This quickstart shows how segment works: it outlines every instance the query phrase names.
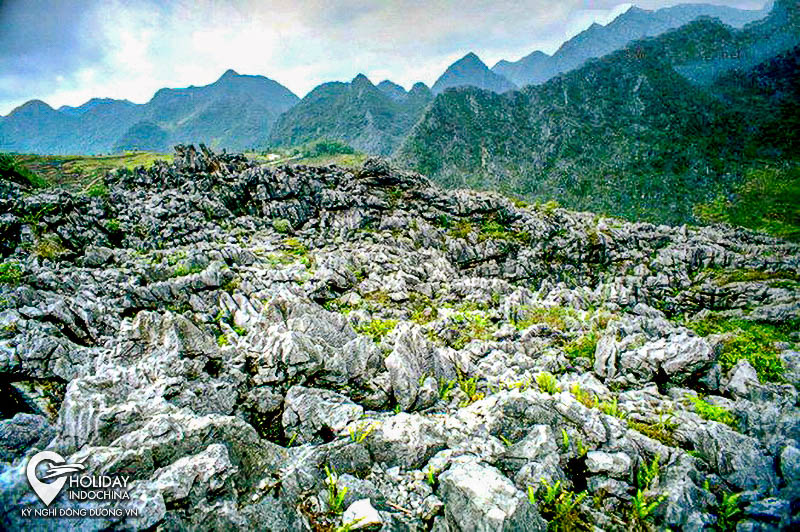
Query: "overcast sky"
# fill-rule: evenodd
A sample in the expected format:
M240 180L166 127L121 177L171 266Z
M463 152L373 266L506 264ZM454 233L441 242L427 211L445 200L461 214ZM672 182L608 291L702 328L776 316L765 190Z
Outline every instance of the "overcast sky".
M431 85L449 64L472 50L490 66L501 59L515 60L537 49L551 54L563 42L595 22L606 24L632 4L606 0L287 0L0 0L0 116L29 99L42 99L54 107L80 104L92 97L112 97L145 103L158 88L211 84L229 67L243 74L262 74L283 84L301 97L316 85L326 81L350 79L363 72L375 83L387 78L407 87L419 80ZM766 0L695 0L747 9L761 9ZM684 3L679 0L642 0L634 4L649 9Z

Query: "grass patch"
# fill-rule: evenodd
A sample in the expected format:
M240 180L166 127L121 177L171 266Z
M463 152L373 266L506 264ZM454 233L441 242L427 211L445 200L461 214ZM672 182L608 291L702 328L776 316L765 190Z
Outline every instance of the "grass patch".
M377 318L355 326L355 331L360 334L370 336L375 343L379 342L395 328L397 324L397 320L389 319L385 320Z
M564 348L568 358L572 359L579 358L584 358L593 361L599 337L597 333L593 331L579 337L576 339L566 344Z
M716 406L709 403L699 397L695 397L691 395L686 395L686 399L692 403L696 412L704 419L723 423L737 430L738 425L736 419L730 411L723 407Z
M576 312L573 308L556 306L554 307L526 307L520 310L521 317L513 317L513 323L518 330L523 330L533 325L541 323L548 325L550 328L562 331L567 330L567 319L576 317Z
M722 286L730 283L741 282L758 282L781 281L793 281L795 284L800 282L800 276L792 272L771 272L754 269L738 269L734 270L714 269L710 269L714 283Z
M17 261L6 262L0 263L0 283L12 286L16 286L21 282L23 275L21 264Z
M19 163L15 157L9 154L4 154L0 153L0 179L10 181L33 188L44 188L49 186L49 182L45 179L32 171L24 165Z
M473 340L487 341L491 339L495 328L489 318L485 315L479 312L460 312L455 314L451 317L457 328L457 334L455 338L449 342L449 346L457 350L462 349Z
M722 347L718 360L723 369L727 371L734 367L740 360L747 360L756 371L761 382L784 382L785 369L775 346L775 342L790 342L789 331L798 324L788 324L782 327L742 320L711 317L704 319L687 323L686 326L702 336L706 336L710 334L729 334L728 338L723 341Z
M668 446L674 447L676 444L674 437L674 432L678 424L672 421L672 413L659 413L659 420L654 423L647 423L628 420L628 427Z
M745 227L795 241L800 240L800 165L790 163L778 166L767 165L749 170L741 183L733 191L733 195L721 194L709 203L698 205L694 208L694 216L707 223L717 223L722 222Z

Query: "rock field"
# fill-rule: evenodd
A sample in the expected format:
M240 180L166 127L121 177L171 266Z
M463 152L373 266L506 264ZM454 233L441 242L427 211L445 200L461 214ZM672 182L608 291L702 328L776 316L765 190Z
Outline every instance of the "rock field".
M243 157L178 146L174 164L114 172L82 194L58 188L32 192L10 183L0 183L0 249L4 258L0 291L0 496L1 528L12 530L328 530L454 531L571 530L781 530L800 526L800 246L736 228L656 226L561 209L556 204L528 205L491 193L440 190L422 176L392 169L383 160L369 159L361 169L259 166ZM130 500L118 504L140 510L138 519L24 519L19 508L42 505L28 486L24 471L29 457L46 448L72 461L84 460L90 472L131 476ZM56 505L77 505L61 496Z

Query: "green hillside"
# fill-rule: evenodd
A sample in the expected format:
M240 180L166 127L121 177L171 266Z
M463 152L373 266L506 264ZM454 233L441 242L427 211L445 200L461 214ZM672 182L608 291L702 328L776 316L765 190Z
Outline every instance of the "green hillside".
M771 161L796 158L797 120L797 48L753 65L752 59L777 42L767 36L779 36L781 53L796 30L796 18L779 3L769 17L738 32L711 19L700 20L657 38L648 39L540 85L501 95L473 89L451 90L439 95L398 151L396 159L446 185L496 189L534 200L556 200L569 207L659 222L682 223L695 220L694 207L741 182L751 170ZM687 78L685 69L702 61L707 65Z

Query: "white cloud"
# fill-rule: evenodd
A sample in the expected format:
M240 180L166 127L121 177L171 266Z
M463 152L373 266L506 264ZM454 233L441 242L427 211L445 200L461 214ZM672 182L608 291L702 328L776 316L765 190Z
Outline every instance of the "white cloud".
M283 84L301 96L323 81L346 81L363 72L375 83L388 78L408 88L419 80L431 85L450 63L473 50L490 66L500 59L514 60L538 49L551 53L565 40L595 22L607 24L631 5L612 0L587 1L513 0L403 0L367 3L360 0L270 0L181 0L165 4L152 0L98 0L94 4L81 2L85 12L80 20L83 38L102 45L103 55L100 60L87 60L71 72L60 72L26 85L20 79L0 73L0 114L29 99L40 97L55 107L65 104L78 106L92 96L124 98L140 103L149 100L158 88L206 84L215 81L228 67L245 74L263 74ZM674 3L667 0L644 0L647 8ZM35 87L33 91L21 93L24 86Z

